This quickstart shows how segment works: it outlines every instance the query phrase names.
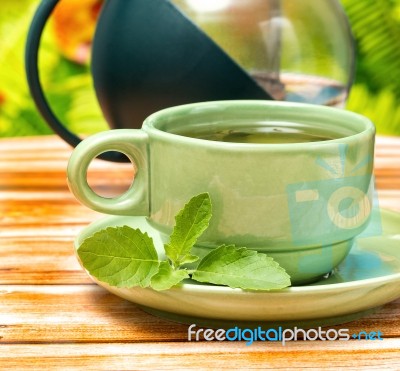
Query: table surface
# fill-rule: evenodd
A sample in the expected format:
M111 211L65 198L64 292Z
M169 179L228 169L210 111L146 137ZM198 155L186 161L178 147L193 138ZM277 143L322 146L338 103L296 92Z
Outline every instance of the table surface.
M136 305L112 295L92 282L82 270L74 256L72 242L79 231L101 215L79 204L67 189L65 169L72 149L55 136L44 137L0 139L0 369L34 369L63 368L67 370L78 368L117 370L134 369L208 369L212 368L313 369L331 368L361 369L367 367L379 369L400 369L400 300L388 304L374 314L346 325L352 332L381 330L385 336L383 341L290 342L284 347L277 343L258 343L248 346L241 342L187 342L187 326L166 321L143 312ZM400 211L400 138L378 137L376 152L376 174L381 206ZM133 170L131 164L112 164L97 160L90 167L90 185L102 195L118 194L128 187L132 179Z

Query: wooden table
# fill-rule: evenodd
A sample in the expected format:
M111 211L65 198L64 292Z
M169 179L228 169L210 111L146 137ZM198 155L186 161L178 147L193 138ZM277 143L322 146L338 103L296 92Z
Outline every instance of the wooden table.
M82 367L99 370L152 369L200 369L221 368L303 369L342 368L358 370L367 367L379 369L400 369L400 300L390 303L378 312L368 317L346 325L352 332L382 330L385 341L313 342L291 342L284 347L277 343L259 343L248 346L241 342L187 342L187 326L168 322L143 312L135 305L110 294L90 281L78 264L73 254L72 241L80 230L101 215L78 204L67 189L65 169L71 149L55 136L0 140L0 370L63 368L67 370ZM400 211L400 139L380 137L377 144L376 173L381 206ZM97 191L107 194L122 192L130 183L132 174L131 165L112 165L99 161L93 164L90 171L91 184Z

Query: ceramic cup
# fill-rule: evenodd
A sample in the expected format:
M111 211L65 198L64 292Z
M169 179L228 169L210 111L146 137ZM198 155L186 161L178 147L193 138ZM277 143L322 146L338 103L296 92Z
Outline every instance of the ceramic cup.
M200 193L209 192L213 206L213 216L209 227L196 246L197 253L201 255L222 244L233 244L255 249L273 257L288 271L295 285L311 282L329 272L345 258L351 248L354 237L363 231L369 222L372 205L372 178L375 128L369 120L351 112L325 107L301 104L263 101L223 101L192 104L165 109L148 117L140 130L126 129L99 133L84 140L74 151L68 164L68 181L71 190L79 201L96 211L116 215L147 216L152 226L165 236L170 233L175 223L174 217L189 199ZM135 165L137 170L134 182L128 191L116 198L106 199L94 193L87 183L87 169L93 159L100 154L110 150L125 153ZM233 132L244 127L254 127L291 134L301 132L313 134L314 140L297 143L238 143L184 136L190 133Z

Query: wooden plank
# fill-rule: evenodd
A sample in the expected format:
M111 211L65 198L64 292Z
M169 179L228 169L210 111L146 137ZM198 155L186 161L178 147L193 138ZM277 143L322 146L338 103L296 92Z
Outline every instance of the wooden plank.
M3 159L0 163L0 172L15 174L19 174L36 172L45 174L51 171L55 173L59 176L65 174L68 162L67 159L59 160L60 161L45 159L41 159L34 154L33 153L29 159L23 158L15 158L12 160ZM98 160L94 160L90 166L90 170L99 172L102 171L108 172L130 170L132 169L132 165L128 164L117 164ZM107 177L107 173L103 174Z
M388 209L400 212L400 190L378 190L379 204L381 208L382 208Z
M80 266L74 254L72 238L68 237L37 237L33 238L3 238L0 243L0 284L15 284L20 285L25 284L29 285L36 284L88 284L93 283Z
M1 156L0 167L0 199L10 199L10 191L16 193L29 191L44 195L50 191L65 191L72 197L68 189L66 178L67 163L72 151L70 147L55 136L47 137L19 138L0 140L0 152ZM109 197L123 193L130 185L134 176L134 170L132 164L125 164L111 163L104 161L96 160L89 166L88 177L89 184L100 194ZM25 199L30 195L25 194ZM37 195L32 197L37 199Z
M67 342L144 342L169 341L186 341L188 326L176 324L145 313L134 304L119 298L96 285L68 285L64 286L54 285L48 286L12 285L0 287L0 343L44 343ZM369 316L335 328L348 328L351 332L368 331L381 331L385 338L400 337L400 325L398 315L400 311L400 299L387 305L377 312Z
M312 370L356 370L365 369L388 370L400 370L400 360L399 356L400 340L394 339L381 341L324 342L320 341L310 342L292 342L284 346L278 343L258 343L248 346L241 342L157 343L132 344L128 343L112 344L49 344L45 347L36 344L22 345L4 345L0 347L0 364L3 369L14 369L45 370L52 369L69 370L86 368L100 370L220 370L250 370L254 369L273 370L281 369Z
M40 174L36 172L34 173L27 173L11 177L10 174L2 176L0 171L0 193L13 191L14 192L37 192L35 193L54 191L68 191L68 188L65 174L58 176L54 176L54 172ZM102 193L108 190L112 193L117 194L124 192L128 189L132 182L132 176L129 174L121 174L114 172L112 173L114 174L104 175L104 172L91 174L89 181L92 188L97 192Z
M387 168L381 167L383 168L376 168L375 170L375 174L377 178L380 177L396 179L400 174L400 167L398 168ZM399 161L400 163L400 159L399 157Z
M104 217L104 214L97 213L86 207L79 204L68 191L64 192L51 192L45 193L25 192L0 192L0 238L12 237L17 240L21 238L32 238L49 235L47 237L56 236L65 236L74 237L82 228L98 218Z
M72 148L65 142L59 137L55 135L45 135L41 136L29 136L25 137L3 138L0 139L0 153L8 153L13 152L17 154L25 153L31 151L37 151L39 147L43 151L50 150L52 151L57 150L70 151Z
M14 190L21 189L26 190L47 191L52 188L57 191L57 188L68 190L66 175L67 162L57 163L45 161L42 163L35 161L30 163L25 161L22 167L18 161L16 164L0 161L0 191ZM134 177L134 170L131 164L118 165L118 164L110 166L109 164L98 167L93 165L99 164L100 161L94 161L90 167L88 173L88 182L95 189L98 187L107 188L118 187L126 189L130 186Z
M11 285L9 286L0 286L0 344L17 342L21 343L88 342L111 342L130 341L134 342L151 341L170 341L185 340L188 327L165 321L143 312L134 304L119 298L96 285L33 286L25 285L19 286Z

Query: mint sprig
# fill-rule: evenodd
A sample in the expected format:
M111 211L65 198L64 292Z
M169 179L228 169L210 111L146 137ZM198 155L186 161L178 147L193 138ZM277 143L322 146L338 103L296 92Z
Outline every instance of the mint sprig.
M269 290L280 289L290 286L290 277L278 263L266 255L243 247L223 246L213 250L202 259L196 269L189 271L184 265L199 260L197 256L190 254L198 239L207 228L212 215L212 208L209 193L203 193L191 199L177 215L175 219L176 223L168 243L164 245L167 259L163 261L159 260L152 238L137 229L133 229L127 226L106 228L86 239L78 249L78 255L84 268L94 277L113 286L122 287L150 287L156 290L166 290L181 283L185 279L190 277L196 281L250 290Z
M190 252L197 240L207 228L212 215L212 208L209 194L204 193L194 197L193 197L175 217L176 224L170 237L170 241L164 246L166 254L173 264L175 268L187 263L192 263L198 260L198 257L190 254Z
M151 278L151 287L156 290L159 291L168 289L180 283L185 279L189 278L189 272L185 269L174 269L168 261L164 261L160 263L159 271Z

